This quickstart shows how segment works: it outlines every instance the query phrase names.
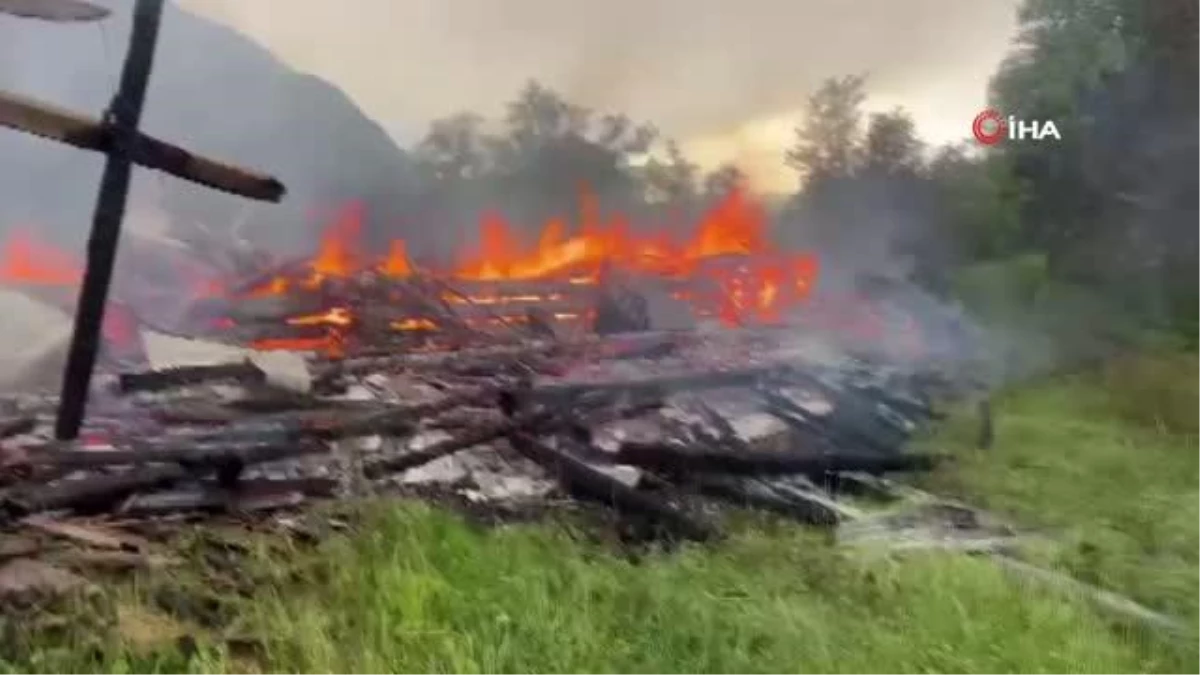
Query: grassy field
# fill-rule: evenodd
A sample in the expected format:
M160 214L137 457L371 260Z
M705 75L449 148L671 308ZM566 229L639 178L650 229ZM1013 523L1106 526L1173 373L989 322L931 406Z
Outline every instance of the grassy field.
M45 636L2 666L11 670L219 671L224 670L314 671L871 672L1197 672L1196 640L1177 640L1116 623L1074 600L1016 583L988 560L932 553L893 559L852 553L792 524L754 519L723 545L646 556L634 562L559 525L513 525L487 531L446 512L411 504L371 507L352 535L329 538L313 549L262 539L241 572L248 597L205 586L185 573L115 587L107 601L119 617L114 631ZM1193 358L1169 357L1120 360L1100 373L1061 378L1007 393L996 399L997 443L991 451L970 450L971 423L953 419L928 444L957 453L960 461L928 479L928 487L982 505L1050 536L1055 543L1039 553L1045 563L1197 625L1197 364ZM151 601L165 590L209 600L198 604L223 616L224 628L201 628L186 616L168 616ZM194 649L181 649L173 639L184 633L194 636ZM68 642L91 639L93 648Z

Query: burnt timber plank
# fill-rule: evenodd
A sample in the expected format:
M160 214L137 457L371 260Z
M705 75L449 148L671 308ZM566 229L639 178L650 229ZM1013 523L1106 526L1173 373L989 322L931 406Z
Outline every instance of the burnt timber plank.
M60 23L86 22L103 19L111 14L108 9L80 0L0 0L0 14L6 14L23 18L37 19Z
M156 169L185 180L218 190L261 201L278 202L286 192L283 184L274 177L197 155L177 146L138 132L128 150L132 163L148 168ZM114 150L116 141L116 125L86 117L59 107L14 93L0 91L0 125L78 148L109 154Z

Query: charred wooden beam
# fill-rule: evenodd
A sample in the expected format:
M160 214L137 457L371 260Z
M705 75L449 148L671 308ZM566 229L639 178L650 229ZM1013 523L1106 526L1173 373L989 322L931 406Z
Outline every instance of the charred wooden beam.
M546 445L527 433L516 431L508 435L509 442L518 452L550 471L567 490L578 496L593 499L610 505L616 508L650 518L683 537L698 541L706 541L717 537L719 533L713 525L687 513L658 497L631 487L569 455Z
M505 421L486 425L469 430L458 436L434 443L424 448L397 456L374 460L364 464L363 473L367 479L376 479L386 475L400 473L469 448L501 439L514 430L526 424L536 424L537 419Z
M278 480L258 479L240 481L237 485L230 488L211 482L204 482L193 486L134 496L122 504L119 511L121 515L135 517L158 516L189 511L218 512L252 512L292 505L291 495L319 497L333 496L337 486L337 480L326 478L303 478Z
M538 433L565 432L579 439L590 442L590 428L612 420L633 417L655 409L658 403L639 402L626 406L609 406L588 410L575 410L573 414L563 414L557 410L542 410L520 414L510 418L469 429L454 437L433 444L420 450L371 461L364 466L364 475L371 479L408 470L466 449L504 438L515 432L532 431Z
M23 18L28 18L61 23L87 22L103 19L111 15L108 9L80 0L0 0L0 14L7 14Z
M522 343L436 352L363 357L334 361L317 368L316 378L328 374L353 375L388 369L415 368L435 368L465 359L485 358L528 357L552 352L562 347L555 341L527 341Z
M171 388L216 381L259 382L265 381L265 373L249 360L241 363L179 367L153 370L135 373L125 373L120 375L118 385L122 392L147 391L159 391Z
M668 394L674 391L746 386L751 386L761 379L772 375L776 369L772 367L751 367L738 369L673 373L643 378L629 379L599 380L587 382L552 382L534 386L533 393L535 397L541 399L573 396L589 392L650 392Z
M811 525L830 526L835 525L845 519L841 506L818 490L783 489L764 481L751 477L708 474L697 478L691 486L705 495L722 499L741 506L757 508L777 513Z
M270 440L261 442L248 441L234 442L211 441L182 444L175 447L158 447L101 451L93 450L59 450L51 452L30 454L29 460L32 464L53 466L70 469L81 469L129 465L174 463L195 468L210 468L236 463L242 466L310 454L326 452L329 448L321 443Z
M401 435L412 432L422 420L457 408L477 405L483 402L495 402L498 390L491 387L481 387L474 390L449 396L429 403L409 406L390 406L384 409L353 414L342 411L327 412L326 414L305 416L291 425L295 434L327 440L373 435Z
M922 471L932 469L942 457L925 454L898 454L840 453L819 455L755 451L744 448L730 452L704 447L695 448L665 443L626 442L620 445L614 461L650 469L681 473L716 472L732 474L796 474L817 475L839 471L860 471L873 474L903 471Z
M61 440L77 438L84 416L90 389L91 379L100 345L100 331L106 307L132 172L132 149L139 134L138 127L142 113L156 45L164 0L138 0L135 6L129 45L117 90L110 105L106 127L110 129L110 142L99 188L87 250L87 261L76 307L74 324L62 383L59 409L55 427L56 437ZM4 105L9 114L0 113L0 119L13 119L12 106ZM25 112L39 112L26 106Z
M283 184L273 177L200 156L171 144L135 131L128 148L130 161L141 166L162 171L182 179L218 190L261 201L278 202L286 192ZM13 93L0 91L0 125L79 148L109 154L119 145L116 124L86 117L58 107Z
M162 465L146 467L116 474L98 475L76 480L63 480L53 485L31 485L16 490L4 498L3 503L5 509L12 514L21 516L39 512L64 509L87 510L102 510L110 507L120 500L137 491L164 487L187 477L189 471L180 465Z

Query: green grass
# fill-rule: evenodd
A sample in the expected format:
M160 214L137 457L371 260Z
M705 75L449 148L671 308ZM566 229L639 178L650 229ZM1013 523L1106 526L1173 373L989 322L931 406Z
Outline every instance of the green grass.
M935 474L930 482L935 492L957 494L983 507L1010 514L1020 523L1044 528L1063 544L1048 552L1052 561L1080 579L1121 592L1152 607L1196 621L1198 592L1198 510L1197 365L1195 356L1144 355L1113 360L1099 372L1067 376L998 397L997 444L991 451L968 450L975 422L966 416L947 426L935 441L959 448L960 461L952 469Z
M266 639L256 667L277 671L394 671L875 672L883 668L904 672L1129 671L1178 668L1182 661L1112 635L1102 620L1072 603L1022 590L984 560L932 556L896 561L857 558L797 532L746 532L718 551L692 550L635 566L546 528L519 527L489 534L472 530L453 517L421 507L409 507L372 518L370 534L329 544L318 557L307 555L301 579L277 580L242 607L229 633ZM204 670L248 667L211 650L184 661L169 649L154 655L110 654L100 665L82 661L78 650L45 655L35 669Z
M313 550L264 538L233 581L254 591L246 598L186 576L146 579L113 592L115 603L153 613L146 623L167 622L148 600L166 585L193 585L186 593L219 595L224 627L196 631L201 648L192 655L125 635L127 646L102 641L95 653L47 637L6 667L18 670L203 671L257 669L274 671L843 672L1196 672L1196 645L1122 627L1073 600L1015 583L987 560L934 553L889 560L836 548L817 534L789 524L753 518L724 544L628 559L612 548L587 541L560 525L514 525L486 531L448 513L418 504L370 506L353 535L329 538ZM1197 613L1197 449L1195 429L1158 410L1160 405L1195 407L1195 361L1181 361L1169 369L1130 361L1101 374L1067 378L1012 392L996 400L997 444L990 452L970 450L971 419L954 420L928 443L957 452L960 462L928 480L934 488L992 508L1059 541L1041 553L1046 562L1195 624ZM232 636L260 641L253 654L231 653L223 639Z

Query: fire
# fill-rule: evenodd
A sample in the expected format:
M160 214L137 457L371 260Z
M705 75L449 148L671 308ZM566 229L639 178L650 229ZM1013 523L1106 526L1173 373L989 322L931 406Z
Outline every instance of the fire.
M288 325L301 326L314 326L323 325L344 327L352 324L354 320L349 310L343 307L336 307L329 310L317 314L294 317L287 320Z
M566 224L560 217L546 221L533 247L522 247L504 217L494 213L485 214L481 221L478 250L467 252L453 274L460 279L483 281L544 279L572 272L584 272L588 281L606 264L619 266L635 272L678 277L692 273L702 260L729 255L749 256L768 252L765 210L739 189L735 189L703 215L692 237L684 242L674 242L668 233L660 232L638 235L631 232L627 219L618 214L604 221L592 198L585 194L578 234L566 235Z
M81 283L83 275L83 266L76 257L45 242L40 241L30 232L23 230L13 230L0 245L0 283L18 286L46 286L72 289ZM139 343L138 322L130 308L117 301L109 301L101 328L101 334L108 344L120 351L134 350Z
M596 196L584 190L576 216L549 218L536 228L517 227L496 210L481 214L474 246L460 248L454 264L438 269L414 266L406 240L392 239L381 255L372 255L362 242L364 207L354 202L338 210L320 235L314 255L240 293L239 298L315 292L335 306L283 321L305 335L255 341L258 349L315 350L339 354L360 326L353 299L342 296L335 281L366 275L404 281L433 301L464 312L463 322L470 327L529 321L528 308L542 307L558 321L586 321L594 312L571 304L581 296L573 288L598 284L611 273L637 280L656 280L671 296L689 304L698 315L715 317L728 324L781 321L790 309L807 300L816 282L819 264L812 254L783 252L770 242L767 210L745 190L735 188L697 217L690 230L677 225L669 230L634 227L626 214L603 211ZM41 243L27 233L15 233L0 247L0 282L74 287L80 282L82 266L73 256ZM408 317L394 317L387 326L396 331L437 331L436 310L423 317L420 309ZM230 291L197 274L189 287L196 298L222 296ZM110 318L114 335L132 334L137 321L119 311ZM383 302L396 291L381 286ZM534 237L517 236L533 230Z
M0 251L0 283L59 286L74 286L82 280L82 266L71 256L37 240L28 232L18 230L11 233L5 240Z
M426 319L409 318L397 321L391 322L390 326L396 330L405 331L428 330L435 330L437 327L433 321Z
M548 218L531 242L524 242L516 234L517 229L497 211L481 214L477 247L460 250L457 264L447 270L431 270L435 276L468 282L555 281L579 285L596 284L605 269L616 268L635 275L704 282L709 290L685 295L698 311L735 324L749 320L778 322L784 310L807 298L817 275L817 260L808 254L784 254L774 249L769 241L766 210L742 189L734 189L700 216L689 236L679 238L666 231L636 232L624 214L603 214L595 196L584 190L576 228L571 231L565 217ZM258 286L250 295L282 294L297 286L316 289L326 279L342 278L373 268L388 278L403 279L415 274L404 239L391 240L386 256L373 263L365 259L359 240L363 211L361 204L352 204L342 209L322 234L317 251L309 263L307 278L278 276ZM484 294L467 298L447 296L443 299L453 304L493 305L561 299L560 294ZM298 319L333 326L348 326L349 314L339 314L334 317L302 317ZM399 321L398 330L428 328Z
M360 265L361 255L358 247L363 211L361 203L352 203L342 209L332 224L322 235L318 252L312 261L311 268L314 279L344 277L356 271Z
M390 278L404 278L410 276L413 271L408 258L406 243L402 240L398 239L392 241L390 245L388 255L381 267L383 274Z

